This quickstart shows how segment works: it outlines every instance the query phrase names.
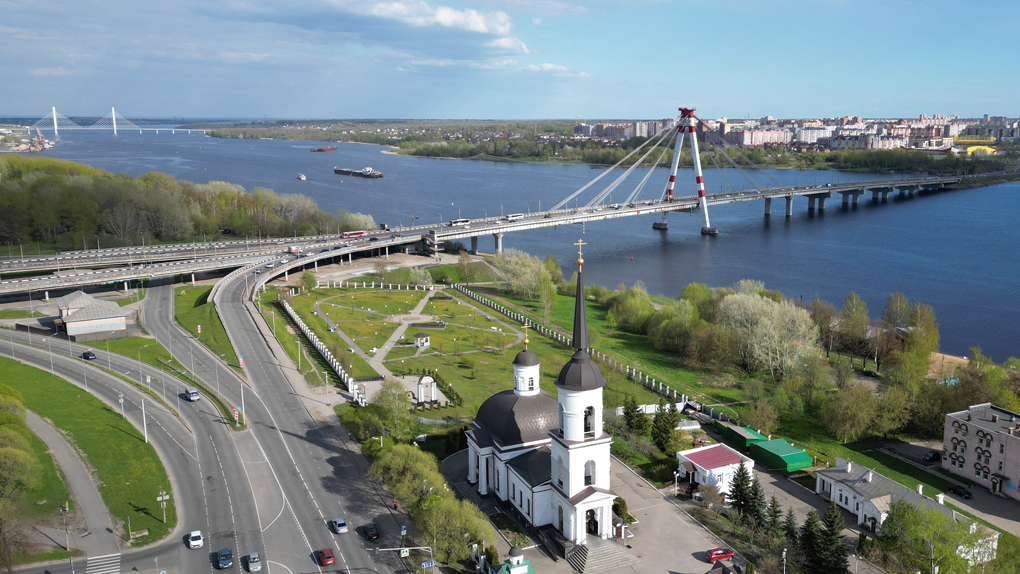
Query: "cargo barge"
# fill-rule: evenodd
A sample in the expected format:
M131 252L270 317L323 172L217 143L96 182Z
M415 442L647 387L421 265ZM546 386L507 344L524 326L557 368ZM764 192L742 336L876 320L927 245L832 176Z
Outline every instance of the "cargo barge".
M383 176L382 172L373 169L370 166L360 170L345 168L334 167L334 173L338 175L344 175L367 178L382 178Z

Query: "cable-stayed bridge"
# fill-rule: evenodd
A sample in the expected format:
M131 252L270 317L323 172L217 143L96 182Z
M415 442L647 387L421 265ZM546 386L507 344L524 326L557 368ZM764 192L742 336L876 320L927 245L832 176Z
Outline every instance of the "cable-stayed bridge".
M84 130L99 131L112 131L115 135L120 131L125 131L142 133L144 131L167 132L176 133L178 130L189 134L193 132L204 134L206 130L196 129L156 128L144 128L137 125L120 114L116 113L115 108L111 107L111 112L91 125L83 126L61 114L53 107L50 114L43 117L30 126L31 130L48 131L54 131L54 136L58 136L60 131L80 131Z

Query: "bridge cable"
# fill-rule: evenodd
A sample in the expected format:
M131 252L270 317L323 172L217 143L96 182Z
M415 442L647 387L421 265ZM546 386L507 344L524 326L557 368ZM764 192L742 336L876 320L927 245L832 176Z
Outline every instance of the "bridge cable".
M631 165L623 174L619 176L608 186L587 203L586 202L585 207L590 207L599 203L612 193L658 146L666 137L669 133L665 133L658 140L655 146L651 147L648 151ZM649 138L645 143L651 142L653 138Z
M764 188L761 183L751 177L746 173L742 167L738 165L727 153L720 154L729 162L731 166L737 170L751 185L756 190L760 191ZM729 150L733 148L725 148ZM735 148L734 151L736 153Z
M634 190L626 200L627 203L631 203L643 188L652 174L662 161L669 149L669 143L663 147L663 151L648 172L636 187ZM672 144L673 138L671 138L670 142Z
M731 191L736 191L732 184L725 175L724 170L720 167L716 161L715 157L715 153L709 155L711 161L718 172L720 176Z
M748 158L737 148L731 145L723 139L713 132L707 132L716 137L726 149L732 149L737 156L745 161L751 169L756 169L765 177L771 181L776 187L782 187L783 184L766 172L762 170L763 169Z
M593 185L615 168L619 166L636 153L643 147L652 141L650 137L649 139L629 153L604 172L582 187L565 198L560 202L551 208L549 211L556 211L568 203L570 199L573 199Z

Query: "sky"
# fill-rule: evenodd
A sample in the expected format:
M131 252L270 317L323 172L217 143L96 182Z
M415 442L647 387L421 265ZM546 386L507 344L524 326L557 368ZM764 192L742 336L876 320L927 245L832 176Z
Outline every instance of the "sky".
M915 117L921 113L964 116L1020 115L1020 3L1008 0L311 0L0 0L0 116L43 117L54 105L64 116L104 116L113 105L125 117L282 118L652 119L676 116L677 106L696 106L700 117Z

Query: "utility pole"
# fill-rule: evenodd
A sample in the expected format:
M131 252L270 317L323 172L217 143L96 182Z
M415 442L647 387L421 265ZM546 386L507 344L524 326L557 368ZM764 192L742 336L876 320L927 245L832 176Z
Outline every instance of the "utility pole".
M159 502L161 506L163 514L163 523L166 524L166 502L170 497L165 491L162 484L159 495L157 498L157 502ZM158 567L158 561L157 563L157 569Z
M145 443L148 444L147 434L147 430L146 415L145 411L144 396L141 400L142 411L143 417L143 427Z

